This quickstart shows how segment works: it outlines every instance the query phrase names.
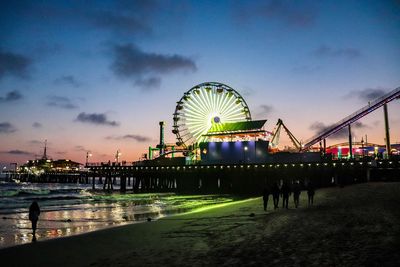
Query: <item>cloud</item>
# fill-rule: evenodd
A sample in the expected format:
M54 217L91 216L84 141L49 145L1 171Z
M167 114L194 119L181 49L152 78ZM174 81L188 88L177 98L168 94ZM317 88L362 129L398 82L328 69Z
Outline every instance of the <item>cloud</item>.
M80 145L78 145L74 147L74 150L77 151L85 151L85 152L89 150L85 149L86 148Z
M6 75L10 75L15 76L21 78L29 78L29 70L32 64L32 59L29 58L23 55L22 55L7 51L4 51L0 49L0 79L4 78Z
M0 134L3 133L11 133L16 131L16 129L11 123L7 122L0 122Z
M313 53L315 56L323 58L338 58L355 59L360 57L361 56L361 52L357 49L353 48L333 48L325 45L321 45L321 46L314 50Z
M62 108L65 109L75 109L79 107L76 104L72 103L72 100L66 97L58 96L49 96L48 99L47 105L49 106Z
M123 78L133 79L136 85L143 86L158 86L161 80L160 75L180 71L189 71L194 72L198 69L195 63L192 59L179 55L167 55L152 53L148 53L141 50L136 46L132 44L126 44L124 45L114 45L112 50L113 54L113 61L111 65L112 70L116 76Z
M261 108L263 113L267 113L267 114L272 112L274 109L271 105L267 105L263 104L264 105L260 105L260 109Z
M125 140L130 139L134 140L138 142L148 142L152 141L152 139L146 136L133 134L126 134L128 135L120 136L108 136L104 139L111 140Z
M296 2L292 1L270 0L272 1L264 1L260 4L254 4L250 5L246 2L235 6L234 13L235 18L237 18L242 22L249 19L260 18L266 20L267 22L276 21L283 23L289 26L300 27L308 27L314 24L317 14L316 10L312 6L305 4L300 5Z
M84 112L82 112L77 116L76 121L93 124L100 125L106 125L115 127L116 126L120 126L118 125L120 124L115 121L109 121L107 118L106 114L102 113L94 113L88 114Z
M267 105L263 104L259 106L258 110L261 110L257 113L257 117L265 117L266 115L270 115L274 110L273 106L269 105Z
M334 124L328 125L323 124L325 123L319 122L314 122L310 127L310 129L315 131L317 133L315 134L320 134L326 131L332 127L333 125ZM346 128L343 128L337 132L330 136L330 138L337 139L349 138L348 137L348 127L344 127ZM360 129L368 127L368 126L359 121L357 121L353 123L352 122L351 127L353 129Z
M31 140L30 139L29 144L34 145L42 145L45 143L43 141L35 140Z
M69 85L74 87L77 88L81 86L81 83L78 81L76 79L73 75L65 75L60 77L55 80L54 81L55 84L60 85Z
M353 128L358 129L364 128L368 128L369 127L365 124L359 121L357 121L351 124L352 129Z
M139 87L150 89L156 89L160 87L161 83L161 78L157 77L151 77L147 78L139 78L134 82L134 86L135 85Z
M22 94L18 91L14 90L7 93L5 97L0 97L0 102L14 102L23 98Z
M23 155L28 156L28 155L30 156L35 155L33 153L29 152L16 149L15 150L3 151L2 153L6 154L19 155Z
M164 3L164 1L158 1L148 0L144 1L140 0L131 0L127 1L117 1L109 8L90 13L88 17L91 23L97 28L107 30L117 34L123 34L130 37L141 34L148 35L152 34L153 30L151 24L152 21L156 16L158 12L167 8L169 12L173 12L179 5L172 2Z
M44 126L42 124L38 122L34 122L32 125L33 128L41 128Z
M376 88L368 88L356 91L352 91L344 97L346 98L351 97L355 97L365 102L374 100L384 95L388 91L386 88L378 87Z

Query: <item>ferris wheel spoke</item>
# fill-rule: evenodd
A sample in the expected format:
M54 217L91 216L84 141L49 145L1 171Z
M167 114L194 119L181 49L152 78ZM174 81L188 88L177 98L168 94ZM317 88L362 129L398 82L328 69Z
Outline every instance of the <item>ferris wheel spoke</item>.
M211 101L213 101L212 98L212 88L210 91L209 89L206 93L207 98L210 109L209 108L210 112L214 112L213 102Z
M219 111L222 115L222 110L226 100L225 99L225 95L222 91L222 93L218 93L217 91L218 99L217 106L219 109Z
M189 112L194 113L203 114L207 114L207 112L201 107L197 107L197 108L193 106L190 106L188 110Z
M195 93L195 96L193 98L193 103L190 104L194 106L192 107L197 110L203 114L206 114L207 113L207 109L203 102L199 100L199 98Z
M198 126L196 127L191 128L194 133L199 133L197 132L203 133L209 130L203 126Z
M198 109L203 110L205 109L205 108L204 104L198 101L198 96L196 94L192 94L192 96L190 100L190 101L187 102L187 106L191 109L200 110Z
M245 118L245 114L241 112L236 112L234 113L226 114L225 118L234 118L232 117L239 118L243 118L243 119Z
M242 109L242 107L241 106L237 106L235 103L233 106L231 106L224 111L226 112L224 112L226 115L235 114L241 113Z
M205 100L204 99L203 93L202 91L198 91L200 92L195 96L194 100L197 101L195 102L200 104L196 106L195 109L201 112L203 115L204 116L209 113L209 108Z
M215 91L214 87L211 93L210 91L211 102L212 100L211 104L212 102L212 109L213 111L217 111L216 98L217 97L215 93L212 93Z
M222 114L226 114L228 109L229 111L235 104L235 99L232 95L227 101L225 105L221 108L221 112Z

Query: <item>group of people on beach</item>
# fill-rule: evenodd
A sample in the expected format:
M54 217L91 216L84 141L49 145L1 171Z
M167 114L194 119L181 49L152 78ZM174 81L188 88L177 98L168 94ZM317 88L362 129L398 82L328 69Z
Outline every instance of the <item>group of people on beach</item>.
M293 199L295 208L298 208L300 195L303 188L299 181L295 181L291 186L285 181L280 187L277 181L271 187L267 186L265 187L263 193L263 197L264 211L267 211L268 200L270 195L272 195L273 201L274 209L278 209L280 197L282 197L282 208L288 209L289 198L293 192ZM311 182L308 182L305 188L307 192L308 198L308 206L313 205L313 203L315 192L315 188Z

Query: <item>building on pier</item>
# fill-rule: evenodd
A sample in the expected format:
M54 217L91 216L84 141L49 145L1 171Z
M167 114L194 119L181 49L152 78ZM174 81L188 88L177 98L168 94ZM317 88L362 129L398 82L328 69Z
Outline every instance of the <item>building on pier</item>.
M214 123L207 133L203 135L205 141L200 143L199 147L201 162L203 164L215 164L238 163L247 163L268 162L269 155L268 150L269 138L270 134L264 130L264 126L267 120L257 120L253 121L245 121L226 123Z

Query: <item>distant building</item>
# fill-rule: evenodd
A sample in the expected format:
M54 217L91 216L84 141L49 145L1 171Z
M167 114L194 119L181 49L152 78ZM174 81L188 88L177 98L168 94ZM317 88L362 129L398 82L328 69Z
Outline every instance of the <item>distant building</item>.
M31 160L27 161L27 163L21 166L20 165L20 170L24 172L28 172L37 175L46 172L72 172L79 171L82 164L77 162L72 161L67 159L61 159L53 161L52 159L45 159L41 158L43 159Z

